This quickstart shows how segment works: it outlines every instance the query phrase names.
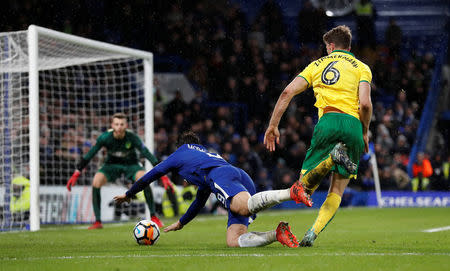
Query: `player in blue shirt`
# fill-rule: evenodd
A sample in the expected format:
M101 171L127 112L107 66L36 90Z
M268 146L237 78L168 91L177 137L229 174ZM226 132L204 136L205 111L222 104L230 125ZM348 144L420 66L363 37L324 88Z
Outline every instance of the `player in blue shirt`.
M293 200L304 203L308 206L312 205L311 200L304 191L295 191L293 195L290 189L267 191L256 193L254 183L246 172L229 164L220 155L208 152L206 148L201 145L198 136L192 132L185 132L179 137L178 144L179 148L165 160L160 163L140 179L123 195L113 197L117 203L129 202L131 197L168 172L175 171L190 183L198 186L196 198L192 203L185 214L176 222L164 229L165 232L180 230L196 216L206 203L211 193L215 194L218 200L228 211L227 245L231 247L253 247L267 245L277 240L284 245L291 247L298 247L298 241L286 222L280 222L276 230L265 232L247 232L250 217L254 219L256 213L284 201Z

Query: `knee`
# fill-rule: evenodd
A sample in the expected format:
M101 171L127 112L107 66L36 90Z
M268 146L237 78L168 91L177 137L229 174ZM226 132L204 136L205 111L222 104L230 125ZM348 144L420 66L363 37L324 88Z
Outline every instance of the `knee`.
M92 184L93 187L96 188L101 188L107 181L106 177L103 174L97 173L94 177Z
M102 187L102 183L100 182L95 182L95 180L92 184L93 187L96 188L101 188Z
M250 216L251 214L248 208L248 201L250 198L250 194L247 192L244 193L242 192L232 198L230 208L231 211L239 215L244 216Z
M248 209L248 208L246 205L244 208L243 206L241 210L239 210L238 214L242 216L250 217L252 215Z
M241 216L245 216L248 217L252 215L249 210L247 205L245 204L232 204L230 207L230 209L232 212Z

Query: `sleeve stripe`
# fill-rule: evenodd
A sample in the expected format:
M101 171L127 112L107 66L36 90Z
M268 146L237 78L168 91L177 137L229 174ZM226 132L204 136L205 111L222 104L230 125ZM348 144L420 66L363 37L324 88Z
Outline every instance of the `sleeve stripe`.
M362 80L359 82L366 82L370 84L370 82L366 80Z
M310 87L310 83L309 82L304 76L300 75L296 76L298 77L302 77L308 84L308 87Z

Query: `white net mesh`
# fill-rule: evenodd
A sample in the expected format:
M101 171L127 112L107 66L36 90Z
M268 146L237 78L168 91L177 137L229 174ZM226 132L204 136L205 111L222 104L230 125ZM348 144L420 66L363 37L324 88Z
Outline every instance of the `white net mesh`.
M28 104L28 74L24 72L6 72L9 70L14 70L13 66L19 66L23 59L26 55L16 46L26 40L26 32L19 32L15 33L0 34L0 97L1 101L0 120L0 157L1 161L0 172L0 230L7 230L13 228L25 228L29 217L29 184L28 180L29 164L29 137ZM20 178L21 175L26 178Z
M68 223L89 222L93 220L90 185L94 174L102 160L101 152L93 159L79 179L76 187L70 195L65 190L65 185L81 155L87 152L101 132L106 131L110 126L110 118L114 113L123 112L129 116L129 127L143 139L144 135L144 84L143 61L139 59L39 35L39 117L40 137L39 144L40 166L40 203L41 223ZM20 178L22 184L14 185L15 176L22 176L28 179L29 170L28 58L27 31L0 33L0 97L1 101L0 124L0 158L2 162L0 169L0 231L26 227L28 223L29 205L17 211L18 201L21 197L29 202L29 183Z

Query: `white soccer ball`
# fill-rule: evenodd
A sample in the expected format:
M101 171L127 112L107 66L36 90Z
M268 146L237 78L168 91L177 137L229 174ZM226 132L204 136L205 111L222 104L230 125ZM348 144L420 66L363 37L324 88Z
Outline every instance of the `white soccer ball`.
M133 235L135 239L139 245L151 245L155 244L158 240L160 236L160 231L158 226L153 221L149 220L143 220L138 222L135 226L133 231Z

